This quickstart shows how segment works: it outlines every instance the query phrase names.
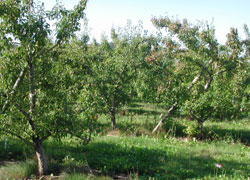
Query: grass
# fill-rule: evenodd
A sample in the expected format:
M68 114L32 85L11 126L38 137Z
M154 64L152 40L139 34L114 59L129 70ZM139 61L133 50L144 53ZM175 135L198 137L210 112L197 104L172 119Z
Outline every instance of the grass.
M162 106L157 106L150 104L134 103L131 107L127 107L120 112L117 116L117 126L121 134L125 136L138 136L147 135L156 137L156 135L152 134L152 130L157 124L161 116L165 111ZM250 120L247 118L238 120L230 121L219 121L209 120L204 123L204 128L207 134L204 138L211 140L217 139L218 140L227 140L237 142L241 142L247 145L250 145ZM186 129L190 127L195 127L196 122L183 118L177 118L173 117L164 123L163 127L160 133L157 134L157 136L166 136L179 137L184 138L190 135L195 137L195 134L187 134ZM95 136L106 135L111 131L110 121L109 116L101 115L96 123Z
M0 179L2 180L15 179L27 177L30 177L36 170L37 169L36 164L35 162L31 160L26 160L28 161L18 162L8 162L3 166L0 169Z
M140 178L145 179L152 177L159 179L184 179L189 178L191 179L216 178L221 175L221 176L244 179L250 176L249 150L245 145L223 142L199 142L180 140L175 138L169 139L162 139L147 137L101 137L95 139L87 148L88 155L87 156L90 166L108 174L120 174L124 173L131 174L135 173L139 174ZM222 164L224 168L220 169L216 168L215 164Z
M209 136L202 141L197 141L196 138L189 137L185 130L189 127L195 126L195 122L181 119L171 119L165 122L161 132L157 134L151 134L152 130L158 121L160 115L163 111L162 107L158 108L149 104L134 104L133 106L124 110L118 116L117 120L118 130L112 131L110 127L110 119L104 115L100 116L96 124L93 139L87 146L83 146L77 139L70 138L66 138L59 142L50 139L43 144L47 155L50 173L51 174L48 178L67 180L82 179L101 180L120 179L187 179L246 179L250 177L250 157L249 146L250 132L249 119L245 119L234 121L225 121L221 122L209 121L205 122L204 126ZM4 137L0 142L0 179L36 178L36 169L34 153L29 147L16 140L8 138L8 145L6 149L4 147ZM221 168L216 167L216 164L222 164Z
M225 121L219 122L209 121L206 126L213 130L216 135L217 133L218 138L222 139L226 139L230 140L230 139L236 142L238 141L243 143L247 145L249 145L250 141L250 120L248 119L241 119L243 120L231 121Z
M123 176L126 177L136 177L139 179L215 179L247 179L250 175L250 163L249 159L250 155L248 147L242 144L223 141L211 142L210 141L204 142L194 141L186 139L181 140L176 138L156 138L147 136L135 137L132 136L128 137L123 136L119 137L103 136L99 137L95 137L93 141L87 146L80 146L77 142L73 144L69 142L68 138L59 143L52 140L48 141L45 146L48 157L50 168L59 179L111 179L111 177ZM35 173L34 167L34 161L24 161L5 165L0 168L1 179L8 177L7 179L28 177ZM87 175L86 168L86 159L88 164L96 173L96 177ZM215 164L222 164L222 168L217 168Z
M87 180L112 180L112 178L103 176L98 177L86 175L87 174L78 173L68 174L64 173L62 174L60 179L63 180L84 180L82 179Z

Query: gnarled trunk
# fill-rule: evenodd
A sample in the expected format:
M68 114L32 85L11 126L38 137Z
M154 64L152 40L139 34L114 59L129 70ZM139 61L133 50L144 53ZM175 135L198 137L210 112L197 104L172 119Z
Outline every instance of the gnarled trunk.
M37 160L38 168L38 175L40 176L48 174L48 166L45 154L42 146L42 142L38 141L39 142L35 142L35 147Z

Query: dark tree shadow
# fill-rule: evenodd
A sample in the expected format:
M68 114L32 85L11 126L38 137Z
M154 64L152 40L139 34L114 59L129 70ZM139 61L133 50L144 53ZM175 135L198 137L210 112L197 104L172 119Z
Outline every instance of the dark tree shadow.
M9 161L20 161L24 160L29 157L29 153L30 155L33 151L33 149L29 147L29 146L25 144L21 141L20 140L7 137L5 142L4 138L0 139L0 162Z
M249 164L241 164L236 162L228 161L222 161L223 165L223 171L215 166L217 162L211 157L207 155L201 156L197 156L194 154L188 154L187 152L181 153L169 153L167 149L166 151L160 150L137 147L128 147L124 148L117 144L95 143L90 143L86 149L88 162L91 168L97 169L106 174L112 176L116 174L131 174L136 173L143 177L154 177L157 179L177 179L198 178L202 178L209 175L213 176L216 172L218 176L226 171L226 176L234 175L235 171L241 171L242 175L246 177L250 175L249 168L243 168L245 167L249 167Z
M141 109L128 108L128 110L127 108L128 113L133 113L139 115L159 115L163 112L161 112L154 110L146 110L141 108Z
M214 126L210 128L214 134L216 138L226 140L233 140L235 142L240 142L248 146L250 145L250 130L228 129L224 129Z
M113 142L92 142L86 146L69 141L65 143L52 141L49 141L44 144L45 151L48 159L50 172L58 175L62 172L73 173L77 172L82 173L87 173L86 169L86 160L94 172L99 172L100 175L107 175L114 178L116 175L125 174L127 177L132 174L138 174L141 179L149 179L149 177L153 177L158 180L163 179L189 179L187 178L201 179L205 177L219 177L219 175L223 175L227 177L234 177L235 173L240 175L241 178L246 178L250 176L250 163L239 163L238 161L228 160L229 161L224 160L217 162L208 152L204 152L204 154L198 156L195 152L182 150L184 151L177 150L178 146L171 145L167 146L163 149L156 149L152 143L151 148L138 146L136 144L132 145L120 145L124 142L117 143ZM221 163L224 167L220 169L215 166L216 163ZM17 147L19 153L23 153L22 149ZM2 141L0 141L0 145L2 145ZM16 145L21 145L17 143Z

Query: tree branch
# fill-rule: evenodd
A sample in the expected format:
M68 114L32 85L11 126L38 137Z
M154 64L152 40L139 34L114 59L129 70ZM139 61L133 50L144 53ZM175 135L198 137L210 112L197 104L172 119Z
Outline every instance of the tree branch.
M209 75L209 79L205 85L204 87L204 91L207 91L209 88L213 80L213 76L218 75L224 72L226 72L226 70L222 70L215 73L216 74L211 74Z
M174 110L178 103L176 101L170 108L167 112L162 118L152 132L153 133L155 133L159 128L168 117L173 110ZM191 90L195 83L198 81L202 74L202 70L193 80L187 88L187 90Z
M200 119L202 118L198 118L193 112L190 112L190 113L192 117L193 118L197 120L198 121L202 120Z
M163 123L168 117L173 110L174 110L178 103L176 102L175 102L163 117L157 125L152 132L153 133L155 133Z
M31 118L33 115L36 102L36 96L34 84L34 66L32 60L32 58L30 57L28 57L29 71L29 93L30 109Z
M40 138L41 143L42 142L51 136L52 135L49 131L49 134L46 136L42 136L44 137Z
M35 59L42 55L43 56L47 54L53 50L61 45L61 42L56 43L54 46L50 47L52 48L42 50L42 51L32 58Z
M15 104L15 105L20 112L26 117L33 131L36 132L35 129L36 131L34 123L30 115L21 107Z
M1 128L0 129L0 130L6 133L16 137L23 141L24 142L29 145L34 146L34 144L21 136L20 135L8 130Z
M193 80L190 84L187 89L189 90L192 89L192 88L197 81L198 81L202 74L202 70Z
M196 61L195 63L203 69L201 70L205 70L209 75L213 75L212 74L208 69L209 65L211 65L213 61L211 59L208 63L208 65L206 66L201 63Z
M85 138L79 135L77 135L71 132L66 132L72 136L74 136L82 140L87 143L89 143L91 139L91 135L92 133L90 130L89 137L87 138Z
M208 81L205 85L204 87L204 91L207 91L209 88L213 80L213 76L210 76Z
M26 70L27 70L25 66L21 71L14 85L10 94L4 104L2 108L2 112L0 113L3 113L7 110L9 103L11 99L14 95L16 91L16 90L19 86L24 77Z
M227 71L226 70L222 70L217 72L216 71L215 75L218 75L223 73Z

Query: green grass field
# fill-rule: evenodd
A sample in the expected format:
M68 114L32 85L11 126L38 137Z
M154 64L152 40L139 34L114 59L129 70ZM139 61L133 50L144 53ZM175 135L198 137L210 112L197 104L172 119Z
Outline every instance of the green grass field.
M111 131L108 117L100 116L96 124L93 139L88 145L83 145L76 139L66 138L59 142L51 139L45 142L44 146L49 164L50 174L46 179L62 179L66 180L95 179L99 180L122 179L231 179L250 179L250 150L248 145L250 138L250 120L246 119L231 121L216 122L214 121L207 121L204 126L209 136L200 141L195 138L195 134L187 134L187 129L194 126L195 122L187 120L174 118L165 123L161 131L155 135L151 133L152 129L159 119L159 117L163 110L150 105L135 105L131 109L127 108L117 118L118 126L118 130ZM33 150L23 144L18 140L7 138L7 148L4 148L4 137L2 137L0 143L0 179L36 179L36 162Z

